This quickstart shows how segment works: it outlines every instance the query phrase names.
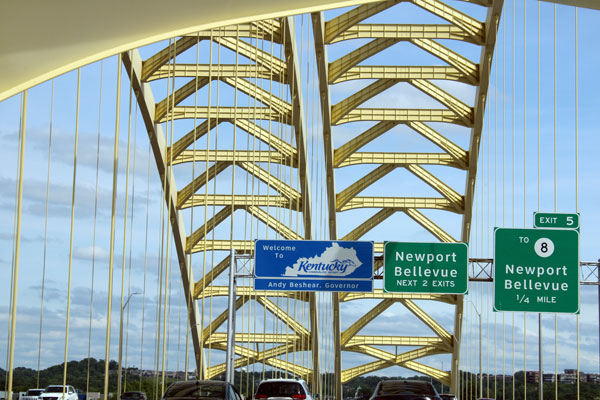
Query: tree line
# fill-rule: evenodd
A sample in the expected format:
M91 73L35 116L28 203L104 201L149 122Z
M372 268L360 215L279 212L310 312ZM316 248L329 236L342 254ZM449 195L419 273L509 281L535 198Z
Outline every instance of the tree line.
M91 358L67 363L67 384L75 387L80 393L93 392L104 393L105 361ZM63 384L64 364L59 364L39 371L23 367L16 367L13 372L13 392L23 392L33 388L44 388L49 385ZM425 376L395 377L365 376L356 378L342 386L344 399L357 399L366 400L371 397L379 381L393 379L409 379L431 381L439 392L448 393L450 388ZM146 393L148 400L159 400L162 396L163 390L177 379L165 378L164 387L161 374L151 377L133 376L123 369L122 374L122 391L142 391ZM242 372L236 371L234 385L250 400L262 379L291 377L280 371ZM493 377L483 377L483 395L498 399L513 399L513 382L495 381ZM565 383L544 383L544 399L577 399L577 385ZM538 383L526 382L523 370L514 374L514 400L522 400L526 398L538 399ZM461 400L472 400L477 399L479 390L477 376L469 373L461 373ZM579 399L584 400L600 400L600 385L586 382L579 382ZM324 400L333 398L334 388L334 374L322 374L323 387L321 391ZM117 362L110 360L108 381L109 395L117 391ZM6 390L6 371L0 368L0 390ZM224 373L212 379L224 380Z
M67 377L66 384L75 387L81 395L90 392L104 393L105 369L105 361L92 358L87 358L79 361L71 361L67 363ZM64 362L38 371L30 368L18 367L13 370L13 392L23 392L33 388L44 388L50 385L63 385ZM127 375L124 368L122 374L122 391L145 391L149 400L154 399L156 393L162 393L162 382L161 377L141 377ZM117 391L117 377L118 363L114 361L109 361L109 369L108 390L111 395ZM0 368L0 390L7 390L6 371ZM166 386L174 381L173 379L165 379Z

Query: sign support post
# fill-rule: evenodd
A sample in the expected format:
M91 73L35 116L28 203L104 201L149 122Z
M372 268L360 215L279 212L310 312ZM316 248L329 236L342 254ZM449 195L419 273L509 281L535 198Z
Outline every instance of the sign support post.
M574 229L579 231L580 227L580 213L548 213L534 212L534 228ZM542 314L538 312L538 331L539 371L540 375L539 384L539 400L543 400L543 363L542 340Z
M538 340L539 362L538 366L539 370L539 400L543 400L543 373L542 338L542 314L538 313Z

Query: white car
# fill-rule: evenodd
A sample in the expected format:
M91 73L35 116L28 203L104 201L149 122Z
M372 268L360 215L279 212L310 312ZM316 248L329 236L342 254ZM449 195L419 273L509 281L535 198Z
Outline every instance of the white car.
M29 389L21 398L21 400L38 400L39 396L44 392L44 389L38 389L40 388L36 389Z
M69 385L64 386L62 385L49 385L44 391L38 398L40 400L78 400L78 395L76 391L73 386ZM64 397L62 396L64 391Z
M254 398L255 400L266 399L270 400L275 399L287 400L291 399L296 400L313 400L305 381L300 379L268 379L261 382L258 387ZM318 400L318 395L316 397Z

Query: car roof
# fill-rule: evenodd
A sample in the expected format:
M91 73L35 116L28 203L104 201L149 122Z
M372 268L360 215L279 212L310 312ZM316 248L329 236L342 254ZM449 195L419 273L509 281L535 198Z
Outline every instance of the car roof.
M178 381L173 383L169 386L165 392L165 394L170 391L176 390L173 388L180 388L178 389L202 385L220 385L224 386L228 384L228 382L217 380L188 380L186 381Z
M230 385L228 382L217 380L189 380L187 381L179 381L172 384L167 388L162 396L163 399L172 398L182 398L187 396L181 396L181 391L195 390L195 387L208 386L222 386L223 390L227 390L225 388Z
M432 384L431 383L427 381L417 380L383 380L378 383L382 386L387 385L393 386L391 385L401 385L405 384L419 386L429 386Z
M376 389L377 394L387 393L391 394L397 390L405 390L411 388L418 391L435 392L435 389L431 383L427 381L419 380L384 380L379 382Z
M219 380L187 380L185 381L178 381L173 383L172 385L180 385L184 386L187 385L192 386L198 384L220 384L224 385L228 383L228 382L223 381Z
M261 383L266 382L305 382L305 381L301 379L287 378L272 378L270 379L266 379L261 381Z

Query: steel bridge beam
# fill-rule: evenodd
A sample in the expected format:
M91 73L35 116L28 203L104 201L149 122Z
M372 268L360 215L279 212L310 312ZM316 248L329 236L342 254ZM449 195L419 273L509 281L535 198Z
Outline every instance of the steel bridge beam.
M257 291L250 287L240 286L238 292L240 296L245 296L250 297L254 300L255 297L271 297L290 298L297 299L301 301L308 301L308 295L296 295L292 292L285 292L273 290L271 291ZM215 297L224 297L228 296L228 286L213 286L205 287L205 289L199 292L197 299Z
M297 56L298 52L296 47L294 21L292 17L286 17L285 22L284 33L285 53L287 65L287 70L292 100L292 113L295 117L293 123L295 130L299 161L299 173L302 198L302 210L304 230L304 239L312 240L312 211L308 164L307 141L307 134L304 117L304 104L302 90L302 77L300 73L299 62ZM311 339L312 373L313 391L318 392L320 388L319 343L318 329L319 324L315 293L309 293L309 302L311 329Z
M130 74L130 78L149 137L153 154L163 188L169 214L168 218L170 222L181 275L184 293L188 309L189 321L196 364L199 374L205 376L205 364L203 359L202 342L202 336L199 326L200 316L193 296L194 284L193 272L188 262L185 247L186 238L185 229L177 206L177 194L172 169L168 168L166 142L162 127L154 122L155 104L150 86L141 80L142 62L137 49L129 53L123 53L123 61L126 71Z
M263 342L284 344L296 342L302 339L298 335L292 334L272 334L250 333L235 333L235 342L260 343L265 343ZM222 344L226 344L226 333L213 333L213 335L205 342L213 344L217 343Z
M330 95L327 77L329 76L327 49L325 45L326 39L326 29L322 11L311 14L316 59L319 78L319 96L321 104L321 112L323 131L323 139L326 181L329 239L337 240L336 197L334 171L334 154L332 132ZM334 348L334 392L336 400L342 398L341 380L342 376L341 361L341 339L339 299L339 294L334 292L331 296L333 318L332 319L332 332Z
M462 242L467 242L470 234L471 221L472 217L472 210L478 159L485 106L489 84L489 76L492 64L493 55L503 3L503 0L495 0L493 4L488 10L486 18L486 33L487 43L482 49L480 58L481 60L480 75L481 73L480 85L477 90L474 111L475 119L471 134L469 149L469 170L467 175L465 193L465 214L463 220L463 226L461 236ZM455 340L452 364L452 376L454 380L452 383L453 388L458 387L459 383L459 364L460 356L459 351L462 325L463 303L461 300L457 305L454 329Z

